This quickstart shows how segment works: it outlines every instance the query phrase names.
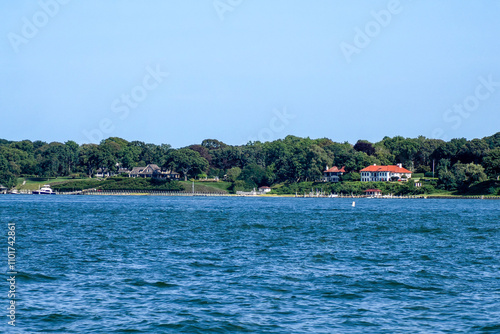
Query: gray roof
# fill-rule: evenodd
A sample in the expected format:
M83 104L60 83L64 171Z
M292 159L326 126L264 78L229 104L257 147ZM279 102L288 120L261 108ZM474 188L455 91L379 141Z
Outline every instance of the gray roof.
M161 172L161 168L158 165L154 164L149 164L145 167L134 167L130 173L135 175L135 174L139 175L140 174L152 174L156 171Z
M131 174L139 174L143 170L146 168L144 167L134 167L131 172Z

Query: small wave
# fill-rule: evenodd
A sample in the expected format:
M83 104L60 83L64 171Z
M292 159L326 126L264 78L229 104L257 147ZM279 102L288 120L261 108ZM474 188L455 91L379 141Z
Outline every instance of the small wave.
M177 284L162 282L164 281L157 281L151 282L143 280L124 279L124 283L126 283L135 286L141 286L139 287L146 286L151 286L161 288L171 288L179 286Z
M496 324L492 324L483 326L474 326L473 328L474 330L478 330L482 333L499 333L500 331L500 323Z
M427 311L431 309L429 308L424 306L420 306L419 305L415 306L407 306L403 307L403 309L415 311Z
M15 279L20 279L18 280L26 282L37 281L53 281L59 279L56 277L50 276L39 273L32 273L18 272Z
M189 266L197 268L217 268L221 266L215 264L211 262L202 262L197 261L190 263Z
M204 333L208 332L213 333L229 333L252 332L256 332L250 328L246 327L241 324L237 324L227 321L223 321L216 324L205 323L205 324L190 320L191 321L183 321L178 323L168 324L162 324L155 326L161 329L171 329L181 333Z
M350 327L378 327L382 325L366 321L357 321L347 320L342 323L343 325L347 325Z
M363 296L358 294L352 293L338 293L324 292L326 293L322 293L322 297L330 299L343 299L347 300L362 299L365 297Z
M314 262L319 263L329 262L334 261L339 261L339 259L334 255L330 253L324 253L322 254L316 254L312 256Z
M245 223L241 225L242 230L243 229L251 229L255 228L260 229L265 229L269 227L265 225L260 223Z
M288 281L295 282L300 282L303 280L300 278L287 275L283 276L281 276L281 279Z
M199 305L213 305L222 304L219 302L211 299L203 298L191 298L193 299L183 300L181 301L184 303Z
M73 321L78 319L82 317L82 316L75 314L52 313L52 314L45 315L41 320L47 322L52 322L59 323L67 321Z
M392 280L383 280L379 281L358 281L353 284L353 286L363 288L371 288L379 291L382 290L405 290L403 289L410 290L433 291L442 291L442 289L430 286L417 286L413 285Z
M428 234L426 233L433 234L438 234L443 233L443 230L439 228L433 228L425 226L421 226L419 227L410 229L408 232L413 233L421 233Z

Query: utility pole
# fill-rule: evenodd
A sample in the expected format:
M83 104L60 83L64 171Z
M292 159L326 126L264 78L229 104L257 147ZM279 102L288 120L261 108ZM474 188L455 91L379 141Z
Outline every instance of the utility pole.
M433 159L433 170L432 168L433 172L433 179L434 177L434 171L435 163L435 159Z

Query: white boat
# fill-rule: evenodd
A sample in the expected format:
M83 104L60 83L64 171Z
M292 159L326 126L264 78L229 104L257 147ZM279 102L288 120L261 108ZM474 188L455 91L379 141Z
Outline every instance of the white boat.
M32 194L43 195L56 195L56 191L55 193L50 187L50 185L43 185L43 187L41 189L32 191Z

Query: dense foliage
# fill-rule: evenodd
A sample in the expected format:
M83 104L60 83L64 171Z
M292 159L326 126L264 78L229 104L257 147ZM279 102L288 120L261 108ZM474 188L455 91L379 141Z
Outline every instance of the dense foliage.
M169 191L183 191L184 187L179 182L175 181L170 182L153 179L137 178L139 179L127 178L129 177L123 178L117 177L103 180L99 179L90 179L83 181L73 181L61 184L52 185L52 189L63 192L68 192L87 189L116 190L146 190Z
M320 180L326 166L344 166L349 173L344 176L344 181L359 181L359 170L373 164L392 164L401 163L408 169L432 177L432 170L438 179L433 186L446 190L464 191L478 183L498 178L500 174L500 132L492 136L474 140L454 139L448 142L421 136L417 138L387 137L376 143L360 140L354 145L346 142L338 143L326 138L314 139L291 136L271 142L253 142L240 146L231 146L214 139L206 139L202 143L174 150L169 144L154 145L138 141L130 142L120 138L113 137L103 140L99 145L93 144L79 145L73 141L48 143L40 141L16 141L0 140L0 183L10 188L16 184L16 178L22 176L42 176L47 177L76 175L94 176L99 167L118 172L119 167L130 168L154 163L164 168L177 171L186 179L202 176L224 178L234 183L234 189L249 189L264 185L278 185L276 192L285 191L293 192L294 184L305 184ZM348 184L324 185L333 192ZM389 187L388 183L375 185L382 189ZM350 182L349 187L357 187L358 182ZM360 189L344 189L342 190L356 192ZM392 189L395 194L405 190ZM424 187L417 192L426 191Z

